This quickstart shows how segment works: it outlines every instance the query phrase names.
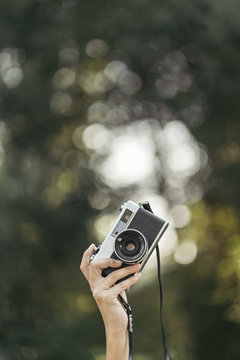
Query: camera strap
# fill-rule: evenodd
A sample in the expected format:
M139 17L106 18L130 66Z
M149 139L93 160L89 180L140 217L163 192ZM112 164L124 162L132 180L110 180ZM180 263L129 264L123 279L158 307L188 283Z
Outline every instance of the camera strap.
M160 254L159 247L157 244L156 249L157 260L158 272L158 279L160 294L160 322L162 337L164 356L164 360L170 360L167 347L165 333L163 322L163 293L161 279L161 271ZM129 360L133 360L133 322L132 311L130 306L120 294L119 297L118 295L119 300L125 309L128 317L128 328L127 328L129 336ZM150 206L149 202L145 201L147 202L140 203L140 206L144 208L144 209L153 213L153 212Z
M161 278L161 270L160 253L158 244L157 243L156 250L157 261L158 273L158 279L160 294L160 322L162 337L163 348L164 354L164 360L170 360L167 347L166 340L165 332L163 322L163 292ZM141 206L146 210L150 211L152 214L153 212L149 203L149 202L145 201L147 202L140 203L140 207Z
M119 293L119 300L125 309L128 317L128 327L127 327L129 339L129 360L133 360L133 320L131 307Z

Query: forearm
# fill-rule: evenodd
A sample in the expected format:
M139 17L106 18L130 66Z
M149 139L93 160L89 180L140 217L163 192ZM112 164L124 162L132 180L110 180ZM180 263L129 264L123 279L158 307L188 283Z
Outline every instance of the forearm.
M106 335L106 360L128 360L129 356L128 329L127 331L128 317L126 312L119 300L119 294L125 297L124 292L140 280L140 264L136 264L121 268L119 268L122 263L116 260L110 258L102 259L98 259L94 261L90 262L94 249L92 244L84 253L80 268L89 282L94 298L100 311L104 322ZM102 270L110 267L115 267L116 271L111 272L108 276L104 277L101 276ZM128 275L139 273L133 276Z
M128 360L129 350L128 338L128 334L127 330L123 330L119 331L108 329L105 328L106 336L106 360Z

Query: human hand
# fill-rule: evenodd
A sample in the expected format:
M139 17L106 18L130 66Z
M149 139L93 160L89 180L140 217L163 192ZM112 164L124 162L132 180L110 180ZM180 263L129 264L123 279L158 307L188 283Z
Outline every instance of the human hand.
M123 332L126 332L127 328L128 319L125 311L118 299L119 294L124 294L126 290L139 281L141 274L137 272L141 269L139 264L128 266L112 272L105 279L101 274L103 269L110 267L116 268L121 266L122 262L120 261L109 258L103 259L98 259L90 263L90 258L94 251L94 243L84 252L80 268L82 272L88 281L94 298L102 315L107 335L108 333L115 334ZM137 274L117 284L115 283L119 280L130 274L134 274L135 272Z

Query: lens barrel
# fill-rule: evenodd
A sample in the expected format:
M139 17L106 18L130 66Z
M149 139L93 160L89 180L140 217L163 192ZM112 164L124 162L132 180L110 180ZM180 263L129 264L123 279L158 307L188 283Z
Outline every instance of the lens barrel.
M148 249L148 245L146 240L143 234L136 230L132 229L127 229L118 234L116 238L115 243L114 250L117 257L119 259L125 263L129 264L139 262L143 259Z

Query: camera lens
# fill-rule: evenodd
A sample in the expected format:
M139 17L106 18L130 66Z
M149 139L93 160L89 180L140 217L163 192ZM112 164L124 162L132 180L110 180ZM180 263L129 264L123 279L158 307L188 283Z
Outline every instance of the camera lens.
M138 262L142 260L146 253L148 248L146 239L145 238L139 231L132 229L127 229L118 234L115 241L115 253L117 257L125 263L131 264L132 263Z
M126 246L126 250L130 252L135 250L136 248L135 244L133 243L135 242L130 241L128 242L127 242L125 246Z

